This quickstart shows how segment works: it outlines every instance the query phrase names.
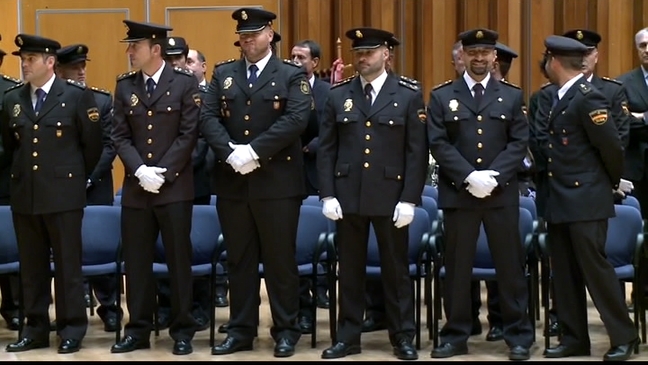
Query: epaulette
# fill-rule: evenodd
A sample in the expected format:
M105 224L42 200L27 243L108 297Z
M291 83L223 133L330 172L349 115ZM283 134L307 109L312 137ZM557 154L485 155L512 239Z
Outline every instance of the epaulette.
M452 80L448 80L444 82L433 87L432 90L435 90L441 88L450 84L454 81Z
M587 94L588 93L592 90L591 87L583 83L582 83L580 84L579 85L579 89L583 94Z
M546 82L545 84L541 85L541 87L539 88L543 89L553 84L550 82Z
M622 85L622 82L618 80L607 77L601 77L601 79L606 81L614 83L620 85Z
M16 84L20 84L24 83L20 80L7 75L2 75L2 78L5 80L12 82Z
M356 75L340 80L341 81L337 82L331 86L331 89L348 83L352 81L356 76Z
M100 88L94 87L89 88L93 91L104 94L109 96L111 95L110 91Z
M8 92L19 88L25 84L21 83L20 84L16 84L9 88L5 90L4 89L4 93L8 93Z
M417 80L413 79L400 75L400 79L405 82L418 86L420 85L420 82Z
M521 89L518 85L511 83L508 81L504 79L503 79L499 81L501 81L501 83L502 83L509 86L517 89Z
M193 76L193 74L189 69L178 67L174 67L173 69L176 73L183 74L189 76Z
M399 80L399 85L403 86L414 91L418 91L419 90L419 86L416 85L409 82L403 81L404 80Z
M301 67L301 65L296 63L293 61L289 59L283 59L283 62L290 65L297 67Z
M216 63L215 67L218 67L222 65L231 63L237 60L235 59L231 58L233 59L231 59L220 61L217 63Z
M86 85L84 84L71 79L66 79L66 82L69 84L85 90L86 89Z
M138 71L135 70L121 74L117 76L117 81L120 81L134 76L137 72Z
M200 84L199 85L198 87L201 92L207 92L208 88L208 85L204 85Z

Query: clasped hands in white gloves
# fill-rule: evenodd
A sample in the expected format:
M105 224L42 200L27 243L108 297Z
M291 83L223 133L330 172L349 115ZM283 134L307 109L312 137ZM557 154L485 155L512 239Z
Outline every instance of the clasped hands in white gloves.
M259 167L258 156L253 149L249 144L235 144L229 141L229 146L234 150L228 157L226 161L229 164L233 167L235 171L243 175L249 173Z
M327 197L322 200L323 204L322 209L322 213L329 219L334 221L343 218L342 210L339 201L334 197Z
M145 190L151 193L157 194L159 193L159 189L165 181L163 174L168 170L164 168L153 166L148 166L143 164L135 171L135 175L139 180L139 185Z
M474 196L478 198L484 198L490 195L493 190L498 184L497 180L494 177L499 175L499 172L492 170L485 170L477 171L478 170L471 172L465 180L468 184L467 190Z
M410 224L414 219L415 205L411 203L399 202L395 207L393 217L394 224L396 228L401 228L406 226Z
M622 179L621 178L617 189L612 192L618 194L623 198L625 198L627 194L630 194L634 188L634 186L632 182L628 180Z

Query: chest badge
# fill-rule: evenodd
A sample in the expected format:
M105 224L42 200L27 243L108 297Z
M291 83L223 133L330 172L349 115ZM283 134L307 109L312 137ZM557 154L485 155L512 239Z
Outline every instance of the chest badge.
M139 100L136 94L133 93L130 98L131 106L136 106L139 102Z
M225 90L229 89L232 85L233 84L232 77L228 77L224 80L223 85L223 89Z
M18 104L14 104L13 109L13 117L15 118L19 116L21 112L21 106Z
M450 100L448 105L451 111L454 112L458 111L459 102L455 99L451 99L453 100Z
M351 99L346 99L343 105L344 112L349 112L352 110L353 106L353 100Z

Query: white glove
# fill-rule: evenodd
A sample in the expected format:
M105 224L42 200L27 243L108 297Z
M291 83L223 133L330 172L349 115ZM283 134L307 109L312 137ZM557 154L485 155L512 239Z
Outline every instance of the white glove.
M136 171L134 175L139 179L139 185L143 187L147 191L155 194L159 193L159 189L165 181L163 176L160 175L167 171L167 169L153 166L150 167L143 164Z
M334 221L343 218L342 210L339 202L336 198L332 197L328 197L323 199L322 213L329 219Z
M634 186L632 182L624 179L620 179L618 190L621 191L626 194L631 193L634 188Z
M234 170L242 175L248 174L257 168L260 167L260 163L256 160L254 160L244 165L239 169Z
M492 191L498 184L494 177L499 175L499 172L492 170L483 170L479 171L473 171L467 176L465 180L469 185L466 189L478 198L482 198L489 195Z
M396 228L400 228L404 227L408 225L413 221L414 217L415 205L411 203L399 202L395 207L393 217L394 224Z
M468 185L467 190L474 196L481 199L490 196L490 191L483 189L483 188L471 185Z
M228 157L226 161L229 164L236 170L240 170L242 166L247 164L259 158L258 156L249 144L242 145L240 144L234 144L231 142L229 142L229 146L234 150Z

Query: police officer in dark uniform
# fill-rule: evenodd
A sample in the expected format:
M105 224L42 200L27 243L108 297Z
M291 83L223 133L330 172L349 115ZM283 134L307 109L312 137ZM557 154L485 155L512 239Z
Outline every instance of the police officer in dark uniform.
M590 355L590 349L586 305L586 287L602 319L610 339L611 347L604 356L604 360L628 360L638 342L637 333L627 311L613 267L606 258L604 249L607 233L607 219L614 216L614 205L611 190L617 187L623 170L623 146L614 122L610 120L610 105L603 94L582 75L582 61L588 50L584 44L568 37L550 36L545 41L546 69L551 82L559 88L555 95L557 102L550 112L547 143L540 146L548 157L547 171L549 188L546 216L549 248L555 287L557 312L562 334L559 346L545 349L545 357L552 358Z
M11 54L20 56L26 84L5 92L0 123L4 152L11 163L11 189L10 200L20 256L24 310L27 320L21 340L6 347L7 352L18 352L49 346L49 310L51 287L50 253L52 254L54 266L55 305L58 335L61 339L58 349L58 353L71 353L79 350L87 329L87 319L81 268L81 224L86 201L85 186L87 178L98 162L102 151L100 114L91 91L76 81L57 78L54 71L59 43L50 39L20 33L14 40L19 49Z
M375 232L380 253L388 329L394 355L399 359L412 360L419 358L411 339L415 336L414 307L408 270L408 226L414 218L415 205L420 204L427 166L427 142L425 130L425 109L420 89L387 72L385 66L389 58L389 42L393 34L384 30L369 28L357 28L346 31L346 36L352 40L355 67L359 74L332 87L320 127L318 159L318 172L323 215L336 222L339 265L339 302L338 332L333 346L321 353L324 359L340 358L361 352L360 340L363 320L367 246L371 224Z
M430 353L433 358L445 358L468 353L467 340L473 328L470 303L470 284L475 246L482 223L486 233L497 274L505 340L510 349L509 358L513 360L525 360L530 357L529 348L533 341L533 329L526 311L528 306L528 290L524 270L526 255L519 236L519 197L517 174L520 164L526 153L528 138L528 126L524 111L523 93L519 88L503 81L496 81L489 72L495 59L495 45L499 34L489 29L475 29L459 34L463 47L462 57L467 71L459 78L431 90L428 108L428 135L431 151L439 166L439 206L444 212L445 265L447 274L444 284L444 302L447 321L441 332L441 344Z
M119 156L125 168L122 197L122 250L126 268L126 298L130 319L124 330L126 337L112 347L111 352L122 353L150 347L149 339L155 302L155 283L152 271L155 244L160 234L169 268L170 293L172 316L170 320L169 335L174 341L173 354L186 355L193 351L191 343L197 325L192 315L192 297L191 273L192 251L190 236L194 195L191 156L196 144L200 102L197 80L189 70L172 66L163 60L169 27L148 23L142 23L124 20L128 29L127 36L123 41L128 43L127 51L132 65L140 70L118 76L115 94L113 128L113 139Z
M17 277L2 276L0 279L0 296L2 297L0 307L0 313L7 323L7 328L14 331L19 329L18 308L18 282ZM2 161L3 156L0 152L0 205L9 205L9 191L10 169L10 161ZM4 91L23 83L22 81L7 75L0 74L0 113L2 110ZM0 49L0 67L7 52ZM3 38L0 35L0 40Z
M265 10L254 8L242 8L233 12L244 58L216 65L202 109L200 130L207 140L217 159L213 172L219 217L227 249L228 278L230 282L230 313L228 335L224 341L212 348L212 354L221 355L251 349L258 324L259 294L260 286L258 264L262 261L273 321L271 334L275 342L274 357L291 357L301 334L297 321L299 306L299 279L295 257L296 236L301 202L306 197L300 136L306 127L310 111L311 91L303 69L289 60L280 60L272 54L270 45L273 35L272 23L276 15Z
M94 142L103 144L103 150L99 161L90 174L86 183L87 205L112 205L114 200L112 170L112 165L116 155L116 151L111 138L113 109L112 104L112 96L110 92L96 87L89 87L93 92L96 103L99 109L102 131L102 139ZM118 310L115 304L117 296L117 287L114 274L88 278L88 282L92 288L100 304L97 313L104 323L104 331L113 332L118 329ZM85 44L74 44L61 48L57 53L57 61L56 72L59 77L76 81L86 85L86 67L88 48Z

